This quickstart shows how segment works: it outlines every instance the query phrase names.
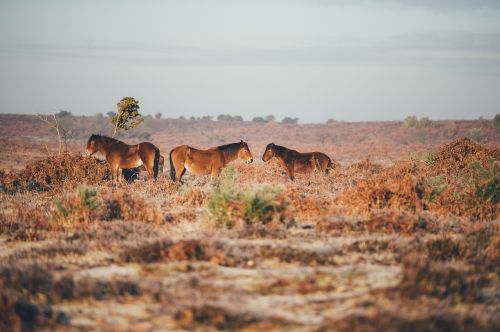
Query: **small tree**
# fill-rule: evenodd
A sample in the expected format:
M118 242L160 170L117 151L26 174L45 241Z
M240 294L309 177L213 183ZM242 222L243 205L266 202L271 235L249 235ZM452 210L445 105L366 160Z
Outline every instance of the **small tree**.
M38 114L39 120L43 122L50 128L55 130L57 136L58 144L58 154L61 155L63 150L63 143L67 153L67 144L69 140L73 138L74 134L75 134L73 129L69 129L62 125L59 120L56 114L52 114L52 116ZM47 153L49 151L46 146Z
M284 119L283 117L282 123L287 124L296 124L298 122L298 118L285 117Z
M410 115L412 116L407 116L404 121L402 126L406 128L415 127L418 123L418 118L416 116Z
M156 120L157 119L161 119L162 115L162 113L161 112L157 112L155 115Z
M260 117L254 117L252 120L252 122L260 123L264 123L267 121L264 118L259 116Z
M59 110L58 114L57 112L56 115L57 116L61 117L68 116L72 116L72 113L70 111L64 110Z
M273 115L267 115L265 118L266 122L274 122L275 120L275 116Z
M111 117L111 121L114 126L113 138L115 137L120 130L126 130L137 127L140 124L144 122L144 118L139 114L139 102L132 97L123 97L117 105L117 114Z

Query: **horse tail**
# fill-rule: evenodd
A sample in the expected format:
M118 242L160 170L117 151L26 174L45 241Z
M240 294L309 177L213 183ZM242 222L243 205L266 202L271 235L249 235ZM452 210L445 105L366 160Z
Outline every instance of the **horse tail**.
M154 179L156 180L158 175L159 167L160 154L160 150L157 148L155 148L155 153L154 157L153 170Z
M327 156L327 160L328 160L327 166L325 170L325 174L328 175L330 170L332 169L332 163L331 158Z
M172 158L172 154L175 149L172 149L169 154L170 168L170 175L171 179L175 182L176 180L176 173Z

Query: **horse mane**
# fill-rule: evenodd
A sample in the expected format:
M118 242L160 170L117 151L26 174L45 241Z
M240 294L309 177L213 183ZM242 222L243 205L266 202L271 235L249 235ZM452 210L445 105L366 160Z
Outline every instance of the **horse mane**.
M225 154L235 154L240 148L241 141L237 143L233 143L220 146L217 147L218 150Z
M286 147L274 144L273 148L272 146L273 152L273 153L279 156L283 156L287 151L290 151L297 152L297 151L290 149L286 148Z
M89 139L89 143L92 140L94 140L105 146L108 146L116 144L122 145L126 144L125 143L121 141L111 137L102 135L94 134L93 133Z

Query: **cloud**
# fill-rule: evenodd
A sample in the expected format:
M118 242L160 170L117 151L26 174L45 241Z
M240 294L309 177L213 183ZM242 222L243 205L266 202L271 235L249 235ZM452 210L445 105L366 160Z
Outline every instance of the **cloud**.
M355 1L347 0L313 0L317 3L325 5L345 6L350 5L364 5L368 4L383 7L387 7L396 9L409 8L417 8L441 11L463 11L483 9L487 9L500 10L500 1L496 0L416 0L359 0Z
M450 32L446 33L418 33L397 35L388 37L359 39L349 38L333 38L311 47L278 48L224 49L213 49L171 45L132 43L116 45L75 45L53 44L27 44L0 48L0 53L39 59L73 59L97 61L118 61L149 64L198 64L243 65L322 64L361 64L393 66L398 65L410 65L468 69L500 73L500 34L494 34L466 32Z

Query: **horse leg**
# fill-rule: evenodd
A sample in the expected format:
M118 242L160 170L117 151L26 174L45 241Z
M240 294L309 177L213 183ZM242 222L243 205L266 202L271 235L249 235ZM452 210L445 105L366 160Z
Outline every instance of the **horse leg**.
M215 178L219 177L219 176L221 172L221 168L217 167L212 167L211 174L211 179L213 180Z
M293 181L295 178L294 166L293 163L292 164L288 164L287 167L287 172L290 179L291 180Z
M118 167L117 171L117 175L118 183L122 184L120 183L122 183L123 173L123 169L119 167Z
M184 164L180 164L182 165L178 165L178 167L176 167L176 181L182 182L182 178L186 171Z
M119 167L118 163L115 163L111 162L110 165L110 170L113 184L114 183L116 183L119 179Z

